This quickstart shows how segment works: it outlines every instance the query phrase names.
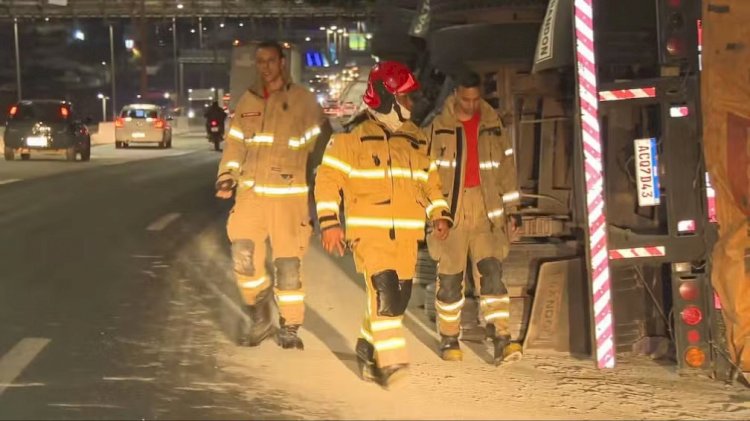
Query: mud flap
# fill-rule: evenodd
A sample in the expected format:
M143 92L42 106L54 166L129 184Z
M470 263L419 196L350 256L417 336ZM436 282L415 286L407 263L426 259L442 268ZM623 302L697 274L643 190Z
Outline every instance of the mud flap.
M544 351L552 351L580 355L591 355L591 339L586 280L582 267L581 257L562 260L545 262L540 265L524 346L524 353L530 353Z

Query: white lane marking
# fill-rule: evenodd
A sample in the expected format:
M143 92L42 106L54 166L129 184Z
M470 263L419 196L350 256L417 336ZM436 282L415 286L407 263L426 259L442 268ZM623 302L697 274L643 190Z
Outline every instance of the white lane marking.
M65 403L50 403L46 405L51 407L72 408L90 408L113 409L117 409L124 408L121 406L106 404L88 404L80 403L82 404L71 403L73 404Z
M0 396L6 390L7 384L11 384L41 351L46 347L50 340L45 338L25 338L20 341L7 353L0 359L0 389Z
M7 179L3 180L0 180L0 185L4 185L13 183L18 182L23 180L20 179Z
M159 259L163 258L163 256L151 255L131 255L132 258L141 259Z
M165 215L154 222L147 227L147 231L161 231L167 227L170 224L179 218L180 218L181 214L179 213L170 213Z

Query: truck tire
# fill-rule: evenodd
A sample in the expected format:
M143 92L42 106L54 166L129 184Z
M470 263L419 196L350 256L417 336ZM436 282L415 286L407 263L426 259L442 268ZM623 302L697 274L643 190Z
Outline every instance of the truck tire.
M30 154L28 153L22 153L21 155L21 159L25 161L30 160Z
M84 161L88 161L90 160L91 152L91 147L89 142L88 144L84 145L84 149L80 152L81 160Z
M4 157L6 161L10 161L14 160L15 156L14 155L14 151L13 149L9 147L5 147L4 150Z
M453 73L460 71L463 63L498 61L504 63L531 63L534 56L540 25L536 23L517 23L515 24L473 24L450 26L437 30L431 34L428 43L432 64L444 72Z

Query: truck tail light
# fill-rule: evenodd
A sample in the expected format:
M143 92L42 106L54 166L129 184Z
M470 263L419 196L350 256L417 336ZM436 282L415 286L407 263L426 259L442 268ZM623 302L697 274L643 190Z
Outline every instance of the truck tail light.
M154 127L158 129L164 129L166 124L165 125L165 120L161 119L157 119L154 123Z
M696 229L696 221L694 220L680 220L682 221L678 221L678 233L681 234L694 234Z
M680 296L683 300L690 301L697 299L698 295L698 286L696 281L687 281L680 284L679 291Z
M218 121L214 120L211 120L210 124L212 128L213 127L217 127L218 125Z
M699 343L701 339L701 335L700 334L697 330L693 329L693 330L688 331L686 335L688 342L692 345L694 345Z
M124 128L124 120L122 117L118 117L115 121L115 127L118 128Z
M691 367L696 368L702 367L705 362L706 358L705 353L699 348L691 346L686 351L684 355L684 359L686 364Z
M60 113L63 118L67 118L69 115L69 110L65 107L61 107L60 109Z
M701 310L696 306L692 305L685 308L680 314L681 318L686 325L692 326L696 326L701 322L703 318L703 314Z
M18 107L14 105L15 106L12 106L9 113L11 117L14 117L16 115L18 111Z

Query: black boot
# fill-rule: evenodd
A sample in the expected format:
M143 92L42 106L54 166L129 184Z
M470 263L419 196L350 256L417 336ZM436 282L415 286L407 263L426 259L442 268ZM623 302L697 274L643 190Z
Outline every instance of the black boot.
M250 326L245 329L242 333L239 340L240 345L249 346L253 347L258 345L273 333L272 316L272 296L269 289L262 292L259 295L255 304L245 306L245 313L250 317Z
M459 345L458 336L449 336L441 335L441 340L439 348L441 359L448 361L462 361L462 352Z
M374 349L373 345L363 338L358 338L355 348L359 368L362 379L366 381L376 381L379 375L379 372L376 366L374 355Z
M395 364L389 366L383 367L378 370L379 372L378 380L380 385L386 389L390 389L402 383L403 379L405 379L408 372L408 364Z
M300 325L286 325L283 317L280 322L280 328L277 336L278 342L281 347L285 349L290 349L294 348L302 350L304 349L304 345L302 341L298 336L298 332Z

